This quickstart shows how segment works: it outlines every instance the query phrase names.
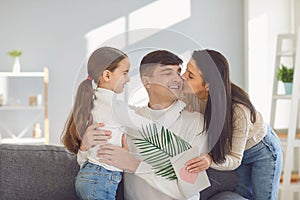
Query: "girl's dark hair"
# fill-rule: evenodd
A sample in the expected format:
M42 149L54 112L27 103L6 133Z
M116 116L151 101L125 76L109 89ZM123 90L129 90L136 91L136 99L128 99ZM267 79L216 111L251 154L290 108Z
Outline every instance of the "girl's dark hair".
M209 147L211 151L212 158L215 163L222 163L226 160L225 156L231 151L232 145L233 108L234 104L242 104L250 110L251 114L251 122L255 124L256 118L256 112L255 108L251 102L247 93L242 89L230 81L229 70L229 65L227 59L219 52L212 50L201 50L199 51L194 51L192 57L196 62L197 66L204 75L205 81L209 83L209 95L204 115L204 124L205 128L208 133ZM213 124L210 127L210 123L215 116L221 117L219 116L223 114L224 125L218 130L216 129L217 125ZM223 86L215 85L217 77L221 77ZM218 76L216 73L212 74L211 68L217 68ZM202 61L207 59L212 60L209 62ZM222 120L214 120L221 123Z
M92 86L92 80L85 79L87 80L82 81L78 87L74 105L66 123L62 135L62 142L69 151L77 154L80 147L81 138L85 131L87 127L90 115L93 105L94 90ZM128 56L121 51L117 49L110 47L101 47L93 52L89 58L87 65L88 75L93 79L95 83L98 87L100 78L102 75L104 70L108 70L112 72L118 67L118 63L122 60Z

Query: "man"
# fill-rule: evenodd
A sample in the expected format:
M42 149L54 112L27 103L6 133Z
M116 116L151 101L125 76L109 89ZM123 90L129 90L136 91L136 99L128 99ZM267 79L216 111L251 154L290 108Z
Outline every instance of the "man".
M177 56L170 52L162 50L152 52L146 55L142 60L140 66L140 74L142 82L146 89L149 96L149 101L148 106L140 108L134 110L135 113L149 120L162 125L193 146L199 147L197 156L208 152L207 145L207 138L203 126L203 116L198 113L192 113L184 110L185 104L178 99L182 91L183 81L180 76L182 60ZM125 173L124 177L125 199L132 200L150 200L157 199L161 200L184 199L191 196L191 194L186 194L181 185L182 181L180 177L176 180L171 181L155 174L150 165L135 158L119 147L108 144L102 146L98 152L99 157L106 160L107 164L115 166L134 173ZM136 138L136 135L128 133L127 138L131 152L138 153L139 151L132 139ZM121 117L119 115L117 120L123 125L128 123L128 117ZM192 199L199 199L198 193ZM206 186L199 186L200 189Z

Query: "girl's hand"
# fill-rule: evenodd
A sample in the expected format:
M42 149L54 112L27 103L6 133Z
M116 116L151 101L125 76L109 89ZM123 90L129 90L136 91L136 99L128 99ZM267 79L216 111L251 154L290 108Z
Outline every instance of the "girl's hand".
M97 153L97 157L98 157L100 162L108 164L121 169L129 171L134 173L141 162L133 156L132 153L129 152L125 137L123 134L122 141L122 147L116 146L111 144L107 144L103 145L98 149Z
M212 162L212 157L208 154L204 154L192 159L186 163L186 169L191 173L197 173L202 171L208 169Z
M105 127L103 123L97 123L95 124L89 125L82 137L80 148L81 151L86 151L90 148L98 144L103 144L107 143L107 140L111 138L111 131L104 130L100 130L101 127Z

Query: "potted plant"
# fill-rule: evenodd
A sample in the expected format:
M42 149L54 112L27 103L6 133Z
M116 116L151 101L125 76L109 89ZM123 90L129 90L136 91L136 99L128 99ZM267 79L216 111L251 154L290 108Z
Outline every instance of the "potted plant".
M284 84L286 94L291 94L292 92L292 85L294 72L294 68L289 68L286 66L282 64L277 73L277 79L278 81L282 81Z
M20 61L19 57L22 55L22 51L20 50L11 50L13 51L9 51L8 54L9 55L14 58L13 71L13 72L17 73L20 72Z

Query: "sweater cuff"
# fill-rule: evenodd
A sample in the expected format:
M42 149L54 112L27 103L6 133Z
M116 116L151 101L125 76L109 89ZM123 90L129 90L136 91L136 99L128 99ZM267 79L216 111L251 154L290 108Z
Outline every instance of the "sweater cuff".
M78 155L81 157L83 157L87 155L88 151L83 151L79 149L78 151Z
M81 168L83 164L87 161L87 157L88 151L83 151L79 150L77 154L77 161L80 166L80 168Z

